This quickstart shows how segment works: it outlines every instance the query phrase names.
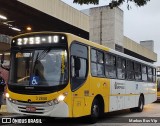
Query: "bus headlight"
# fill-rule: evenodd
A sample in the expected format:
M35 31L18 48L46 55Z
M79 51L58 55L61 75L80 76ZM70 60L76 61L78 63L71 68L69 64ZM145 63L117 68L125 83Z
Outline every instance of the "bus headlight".
M9 93L6 93L5 96L7 98L9 98Z
M65 98L65 96L63 95L58 95L60 96L56 99L59 101L63 101Z
M52 106L54 103L54 105L57 104L59 104L62 100L63 102L65 98L68 94L68 92L66 92L60 95L56 98L51 101L49 101L46 103L50 106Z
M60 95L55 99L53 101L54 104L58 104L59 102L64 101L65 97L69 94L66 92Z

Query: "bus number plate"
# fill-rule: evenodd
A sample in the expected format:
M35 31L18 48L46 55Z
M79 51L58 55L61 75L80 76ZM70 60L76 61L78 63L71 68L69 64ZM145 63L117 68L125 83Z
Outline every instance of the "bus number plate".
M36 107L31 106L27 106L26 109L26 111L31 112L35 112L36 111Z

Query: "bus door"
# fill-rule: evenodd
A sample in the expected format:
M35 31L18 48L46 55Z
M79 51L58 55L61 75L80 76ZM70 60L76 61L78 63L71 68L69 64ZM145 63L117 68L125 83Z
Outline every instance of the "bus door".
M87 79L88 71L88 50L87 46L82 45L77 43L75 43L71 45L71 79L71 85L72 95L73 107L72 109L73 117L77 117L85 115L86 114L88 109L84 108L87 106L85 99L86 96L89 96L89 79Z

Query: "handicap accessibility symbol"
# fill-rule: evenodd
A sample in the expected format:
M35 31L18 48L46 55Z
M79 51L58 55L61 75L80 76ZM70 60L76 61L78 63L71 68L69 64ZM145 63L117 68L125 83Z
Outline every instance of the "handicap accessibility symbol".
M31 85L38 85L39 81L39 77L37 76L31 76L30 81Z

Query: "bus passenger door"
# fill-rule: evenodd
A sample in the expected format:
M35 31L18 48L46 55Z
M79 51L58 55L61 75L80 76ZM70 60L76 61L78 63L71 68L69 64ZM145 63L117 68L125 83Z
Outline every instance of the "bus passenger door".
M78 44L79 43L73 43L71 46L71 79L71 83L72 97L73 105L72 109L73 117L77 117L84 116L86 111L84 111L85 104L85 100L84 93L88 91L87 90L89 91L89 80L87 79L88 71L88 48L86 46Z
M84 71L83 75L82 72L80 76L80 74L75 74L72 70L73 74L72 72L71 86L72 90L73 106L73 116L75 117L84 116L86 111L83 111L87 109L84 108L86 104L85 103L85 96L87 95L87 91L89 96L89 81L86 77L86 73ZM80 69L75 68L75 71L79 71L80 72L83 68L87 73L87 70L86 65L87 65L85 60L78 57L78 61L77 58L76 56L76 58L72 57L72 61L73 60L76 62L82 62L80 63L81 65ZM76 75L73 75L74 74Z

